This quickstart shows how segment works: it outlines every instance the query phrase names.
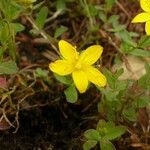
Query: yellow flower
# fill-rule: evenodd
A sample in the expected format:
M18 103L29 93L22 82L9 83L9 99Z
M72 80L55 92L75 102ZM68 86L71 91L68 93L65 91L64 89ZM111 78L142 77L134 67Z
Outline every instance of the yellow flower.
M63 76L71 74L76 87L79 91L80 93L84 93L86 90L88 86L88 83L89 81L98 86L103 87L106 85L106 79L104 75L97 69L92 66L98 59L101 56L103 49L100 45L94 45L89 47L84 51L80 54L77 52L76 48L69 43L63 40L60 40L58 45L59 45L60 52L63 58L64 59L57 60L54 62L49 64L49 66L50 70L58 74L59 75Z
M133 18L132 23L145 22L146 22L145 26L145 30L147 35L150 35L150 0L140 0L140 2L141 8L145 11L139 14Z

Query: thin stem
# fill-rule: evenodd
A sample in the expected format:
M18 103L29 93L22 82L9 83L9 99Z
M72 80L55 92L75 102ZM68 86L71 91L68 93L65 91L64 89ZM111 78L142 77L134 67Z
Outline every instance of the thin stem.
M47 34L46 34L44 30L42 30L37 26L35 22L31 17L27 16L26 15L26 19L32 24L34 29L35 29L40 33L43 38L47 40L52 47L59 56L59 52L54 44L55 43L58 41L49 35Z
M93 29L94 26L94 22L92 17L90 13L89 7L86 0L83 0L83 1L81 0L80 2L81 2L82 5L83 5L83 7L85 7L87 12L88 18L89 18L90 26ZM82 2L81 1L82 1Z

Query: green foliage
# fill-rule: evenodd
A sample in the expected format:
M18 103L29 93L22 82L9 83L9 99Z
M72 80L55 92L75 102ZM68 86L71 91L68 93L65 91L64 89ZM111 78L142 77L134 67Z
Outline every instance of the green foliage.
M146 50L145 49L145 48L150 45L149 44L150 38L147 36L140 37L142 38L137 42L138 43L134 42L133 37L137 37L138 35L137 33L129 32L126 30L126 26L124 25L119 24L119 20L118 22L119 16L115 15L113 15L109 17L107 21L105 20L107 19L103 20L105 23L105 29L110 32L113 32L116 36L120 38L121 42L121 47L120 49L122 53L127 54L133 55L136 56L144 57L148 57L150 56L150 52ZM108 28L109 25L112 25L112 28Z
M48 71L46 70L40 69L42 68L37 68L35 71L35 76L38 78L40 78L44 81L50 84L50 81L48 75Z
M68 85L72 84L72 80L68 77L64 76L61 76L57 74L54 74L55 78L60 82L66 85Z
M54 38L58 38L60 36L65 32L69 29L68 28L64 26L59 26L61 27L57 28L54 34Z
M123 53L128 54L130 54L136 56L145 57L149 57L150 56L150 52L143 49L138 46L140 45L138 45L135 47L132 46L127 43L123 42L122 43L121 47L122 45L122 49L121 49Z
M87 138L85 139L98 141L102 138L101 137L98 131L94 129L90 129L84 132L84 136Z
M84 135L87 141L84 143L83 148L85 150L89 150L95 146L96 146L97 143L101 144L100 145L101 150L114 150L115 148L113 144L112 145L111 140L115 140L116 138L120 138L120 136L124 134L126 130L126 128L122 126L115 126L115 124L111 122L105 122L104 120L100 120L97 124L97 125L96 129L90 129L84 132Z
M1 0L0 3L0 10L1 14L3 14L5 19L9 21L11 21L17 18L18 18L18 17L22 10L21 6L14 2L15 1L9 0Z
M130 52L128 53L135 56L148 57L150 56L150 52L149 51L145 51L142 49L134 49Z
M56 0L56 8L58 12L60 10L63 11L66 9L66 0Z
M147 106L150 102L149 98L145 96L141 96L137 98L136 104L138 108L142 108Z
M1 62L0 65L0 74L13 74L17 72L18 70L18 69L15 62L11 60L5 62Z
M14 23L14 19L15 21L20 15L23 10L24 10L22 6L14 2L16 1L8 0L1 0L0 3L0 19L1 17L0 24L0 43L2 46L3 51L1 52L0 57L2 61L4 53L7 53L11 58L15 60L16 58L16 50L15 35L19 32L23 31L24 29L23 25L22 25L18 23Z
M107 79L108 83L109 86L105 89L101 88L99 88L101 92L104 96L101 100L98 105L98 109L100 113L106 114L108 120L115 121L123 117L123 118L128 120L131 121L136 121L137 119L137 112L139 108L141 108L146 107L149 103L149 99L148 97L143 95L144 93L140 95L140 93L134 93L134 94L130 91L129 93L129 90L132 86L135 83L130 81L120 80L118 79L121 74L123 73L123 69L121 69L115 72L116 73L111 73L110 71L105 69L104 72L105 75ZM139 81L139 85L144 86L146 89L149 88L149 84L150 84L148 81L150 74L144 74ZM149 70L149 64L147 67L147 70Z
M22 24L18 23L11 23L11 25L14 30L15 34L16 34L24 30L25 28Z
M62 83L68 86L68 87L64 92L67 102L71 103L75 103L78 99L78 95L77 91L75 87L72 83L71 77L70 79L68 76L61 76L57 74L54 74L54 75L56 79L57 80Z
M66 97L66 100L71 103L75 103L78 99L78 94L76 89L74 85L70 85L64 92Z
M84 143L83 148L85 150L89 150L96 146L97 142L98 141L92 140L88 140Z
M107 11L110 11L115 3L115 0L105 0L106 8Z
M140 46L138 47L144 48L148 47L150 42L150 36L141 36L141 37L138 44Z
M87 0L80 0L80 3L83 10L84 15L89 19L89 31L93 33L95 33L97 30L98 32L99 26L95 24L96 20L95 21L96 18L99 14L99 12L101 8L97 7L97 6L87 2Z
M98 15L99 11L95 5L89 4L88 6L89 12L91 17L96 17ZM87 12L86 11L86 13L87 13Z
M150 64L146 64L145 66L146 72L147 73L143 75L139 80L140 81L138 81L140 86L145 89L150 90Z
M48 71L46 70L40 69L42 68L37 68L35 71L36 76L42 78L47 78L48 76Z
M137 117L137 115L136 108L133 106L129 107L128 107L123 110L123 114L124 118L128 119L130 121L134 121L132 122L136 121Z
M44 26L45 25L48 14L48 8L45 6L42 7L40 6L38 7L39 11L36 15L35 20L32 20L33 23L35 27L34 28L30 30L30 33L35 36L37 36L41 34L41 31L43 35L44 34L44 37L45 35L47 39L48 37L48 35L46 33L43 33Z
M111 87L112 88L115 90L116 89L120 89L120 83L118 86L118 80L119 76L121 76L124 71L122 68L118 70L117 70L115 74L112 74L109 70L105 69L104 72L105 75L107 79L108 83ZM125 89L123 88L127 88L123 86L122 88ZM124 82L121 84L126 84Z
M38 29L42 29L43 28L46 21L46 19L48 15L48 9L45 5L44 7L42 7L36 17L36 21L35 19L36 25L40 28Z
M115 150L115 146L109 141L105 140L101 140L103 141L100 141L100 146L101 150Z

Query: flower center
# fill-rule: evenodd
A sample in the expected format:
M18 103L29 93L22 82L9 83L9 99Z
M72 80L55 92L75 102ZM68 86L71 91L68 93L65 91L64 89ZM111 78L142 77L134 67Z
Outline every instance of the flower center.
M82 64L79 62L78 61L75 65L75 69L77 69L78 70L82 68Z

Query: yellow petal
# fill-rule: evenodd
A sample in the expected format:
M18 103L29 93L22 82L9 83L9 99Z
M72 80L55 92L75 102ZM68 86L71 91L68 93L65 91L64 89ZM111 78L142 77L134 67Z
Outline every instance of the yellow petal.
M133 18L132 23L145 22L150 20L150 13L144 12L139 14Z
M140 0L140 4L142 9L147 12L150 12L150 0Z
M76 48L69 43L63 40L60 40L58 46L59 44L59 49L61 54L64 58L65 59L73 62L74 61L78 58L78 51L77 53Z
M85 72L89 81L98 86L103 87L105 86L107 81L106 82L106 77L97 69L91 66L89 66L89 67L85 69Z
M89 47L84 51L82 52L79 58L79 61L85 64L90 65L94 64L98 59L98 57L99 59L103 51L103 47L99 45L94 45Z
M75 85L79 91L80 93L84 93L86 90L88 86L88 82L86 74L81 70L77 70L79 71L74 71L72 74L73 80L75 84Z
M146 22L145 26L145 30L147 35L150 35L150 21L149 21L147 22Z
M50 70L60 75L67 75L71 73L72 73L73 69L73 68L72 64L71 64L65 60L57 60L54 62L49 64L49 66Z

